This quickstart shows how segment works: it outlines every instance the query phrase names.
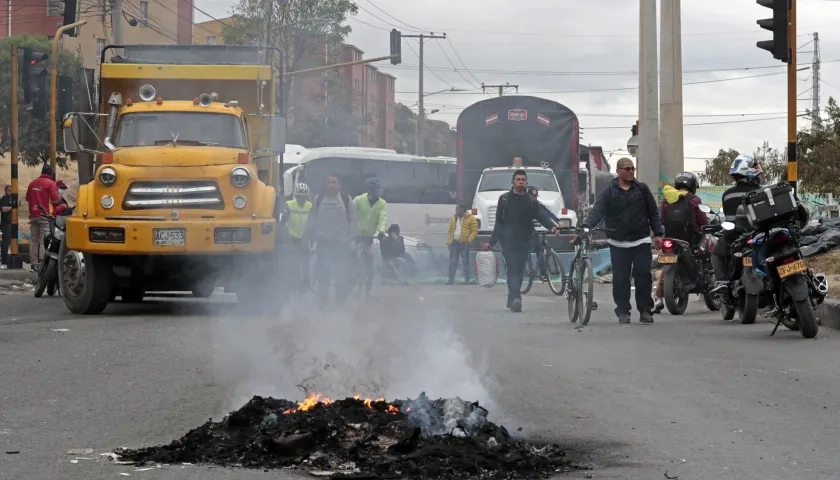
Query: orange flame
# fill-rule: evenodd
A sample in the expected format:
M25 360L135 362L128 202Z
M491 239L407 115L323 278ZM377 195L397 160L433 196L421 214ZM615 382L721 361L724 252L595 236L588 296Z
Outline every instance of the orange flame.
M297 402L298 407L285 410L282 414L290 414L305 411L309 411L319 404L328 405L335 402L334 401L320 393L315 393L308 396L301 402ZM358 401L361 400L365 406L372 409L374 408L373 404L386 401L383 396L375 399L366 398L362 399L361 395L353 395L353 399ZM401 412L395 405L389 404L386 410L387 413L396 415ZM405 410L410 412L410 409Z

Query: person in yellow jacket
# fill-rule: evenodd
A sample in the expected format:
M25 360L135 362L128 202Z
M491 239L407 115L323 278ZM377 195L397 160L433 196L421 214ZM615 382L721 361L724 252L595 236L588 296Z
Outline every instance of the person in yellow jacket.
M450 219L448 231L447 244L450 249L449 276L448 285L454 284L454 279L458 264L459 257L462 258L465 283L470 284L469 251L470 245L476 237L478 230L478 225L476 220L471 213L467 211L467 207L463 205L458 205L454 216Z
M286 206L281 224L285 224L288 234L294 247L294 254L300 263L300 274L301 286L304 291L307 289L310 283L310 246L308 241L304 240L305 230L312 204L309 200L310 193L308 185L304 183L297 183L294 188L294 198L286 202Z
M369 298L372 290L373 282L373 256L372 245L374 236L381 241L386 235L387 209L387 203L382 197L382 188L381 181L377 178L371 178L366 181L368 193L357 196L354 200L357 222L358 235L356 239L357 245L365 248L364 260L365 296Z

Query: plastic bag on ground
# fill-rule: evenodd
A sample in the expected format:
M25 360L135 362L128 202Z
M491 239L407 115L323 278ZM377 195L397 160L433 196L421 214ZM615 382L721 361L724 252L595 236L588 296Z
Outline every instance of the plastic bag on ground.
M476 277L479 285L489 288L493 286L497 283L498 275L498 261L494 252L490 251L481 251L476 253L475 258Z

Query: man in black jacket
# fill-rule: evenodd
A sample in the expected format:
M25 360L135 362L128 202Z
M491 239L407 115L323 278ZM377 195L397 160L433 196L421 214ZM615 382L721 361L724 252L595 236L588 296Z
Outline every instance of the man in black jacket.
M555 233L559 226L546 214L547 210L541 207L536 198L526 192L527 182L527 173L523 170L516 170L513 175L511 190L501 195L498 202L494 227L489 243L485 245L485 249L492 249L495 244L500 241L502 246L502 253L506 266L508 294L507 308L517 313L522 310L521 290L527 258L533 249L532 241L534 232L533 221L537 220L546 228Z
M636 306L640 313L640 323L653 324L652 310L653 306L651 265L652 261L651 242L651 230L654 236L653 243L655 248L660 248L664 231L659 214L656 201L649 187L635 178L635 167L629 158L621 158L616 165L618 176L600 195L584 223L584 227L593 228L604 219L610 250L613 275L613 297L617 307L615 311L620 323L625 324L630 323L630 309L631 271L636 290Z

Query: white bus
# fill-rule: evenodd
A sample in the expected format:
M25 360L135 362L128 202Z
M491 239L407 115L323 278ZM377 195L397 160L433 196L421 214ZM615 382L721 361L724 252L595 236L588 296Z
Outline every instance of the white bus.
M310 188L312 198L324 190L326 174L335 173L340 179L342 191L354 197L367 192L365 181L372 177L380 178L383 186L383 197L387 202L388 225L399 224L402 236L406 237L406 247L410 244L437 247L445 246L449 220L454 213L456 203L456 159L449 157L430 158L399 154L392 150L383 149L348 147L326 147L309 149L302 154L299 164L284 173L284 191L291 195L295 183L305 182Z

